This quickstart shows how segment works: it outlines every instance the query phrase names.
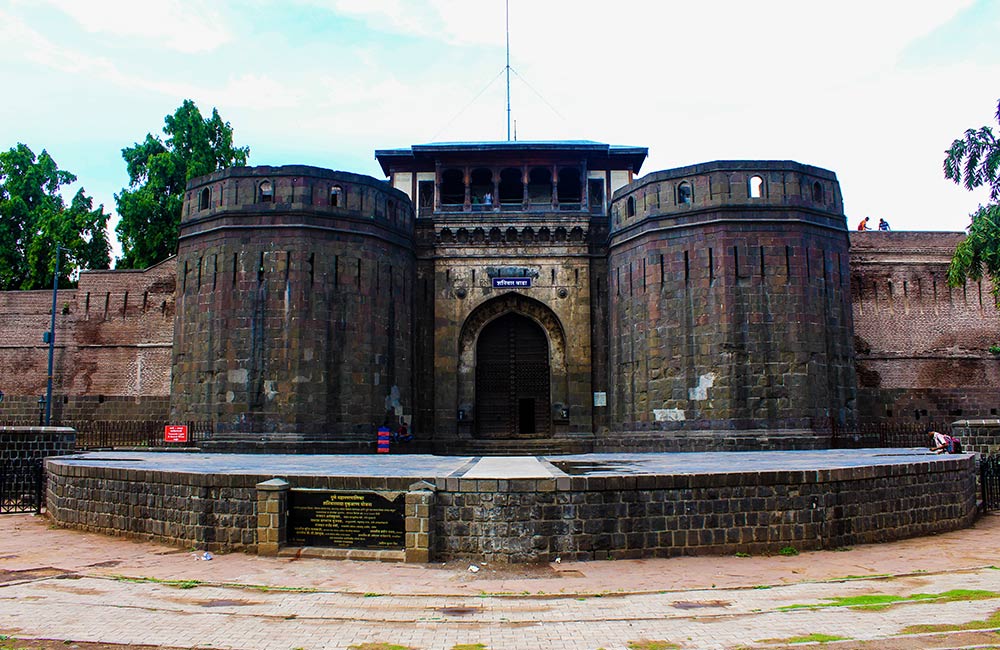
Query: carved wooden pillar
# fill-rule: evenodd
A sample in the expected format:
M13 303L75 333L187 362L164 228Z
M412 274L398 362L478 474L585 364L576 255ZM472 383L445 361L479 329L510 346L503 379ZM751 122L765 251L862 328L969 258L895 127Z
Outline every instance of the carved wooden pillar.
M438 213L441 209L441 193L440 189L441 181L441 166L440 162L436 161L435 166L434 193L434 211Z
M551 193L550 202L552 210L555 211L559 211L558 192L558 166L554 164L550 173L550 179Z
M500 211L499 184L500 186L500 169L491 168L491 176L493 183L493 202L492 211Z
M467 212L471 211L471 173L469 167L467 166L463 168L463 175L464 193L463 210Z
M527 166L523 164L522 169L522 210L527 210L530 205L530 199L528 191L529 177L529 171Z

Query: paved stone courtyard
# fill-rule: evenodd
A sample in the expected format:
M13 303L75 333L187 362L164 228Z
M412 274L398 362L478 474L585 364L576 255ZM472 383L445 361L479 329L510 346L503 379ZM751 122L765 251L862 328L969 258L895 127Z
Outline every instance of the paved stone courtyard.
M844 639L823 644L827 648L1000 648L996 612L1000 611L1000 516L984 515L972 529L889 544L770 557L711 557L559 563L518 567L479 566L474 573L468 563L413 565L260 557L236 553L198 560L197 549L179 549L51 527L45 517L0 516L0 634L17 637L174 647L295 650L343 649L373 642L431 650L450 650L459 644L480 644L489 649L528 648L585 650L672 647L643 642L665 641L683 648L722 649L784 647L793 639ZM884 609L860 609L837 605L832 599L880 595L905 599ZM911 627L931 623L982 629L921 631ZM914 601L913 594L931 594Z
M404 454L371 455L219 454L143 452L93 452L60 459L83 465L111 465L122 469L223 474L440 478L557 478L578 473L593 476L651 474L678 475L726 472L803 471L901 464L936 456L924 448L875 448L846 450L785 451L664 453L599 453L551 456L509 456L489 457Z

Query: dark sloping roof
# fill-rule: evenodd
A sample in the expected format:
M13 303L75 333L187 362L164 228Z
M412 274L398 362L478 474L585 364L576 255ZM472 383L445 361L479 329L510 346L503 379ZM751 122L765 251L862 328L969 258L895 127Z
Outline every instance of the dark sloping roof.
M375 156L387 175L393 166L408 160L430 159L442 154L467 154L471 153L516 152L528 153L537 151L574 153L593 156L613 156L621 159L637 173L648 153L648 149L644 147L613 145L586 140L564 140L562 141L490 141L444 142L416 144L406 148L375 150Z

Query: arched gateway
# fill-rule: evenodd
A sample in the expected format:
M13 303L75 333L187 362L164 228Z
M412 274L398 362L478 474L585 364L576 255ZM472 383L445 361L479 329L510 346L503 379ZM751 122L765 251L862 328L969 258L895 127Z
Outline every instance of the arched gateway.
M562 327L554 313L542 303L522 295L511 293L484 303L471 314L464 325L460 341L459 398L461 403L472 405L472 432L477 438L500 439L551 437L555 410L563 407L566 400L565 336Z
M476 346L476 435L482 438L543 436L549 434L551 429L549 382L548 340L543 330L530 319L515 313L509 313L490 322L481 332Z

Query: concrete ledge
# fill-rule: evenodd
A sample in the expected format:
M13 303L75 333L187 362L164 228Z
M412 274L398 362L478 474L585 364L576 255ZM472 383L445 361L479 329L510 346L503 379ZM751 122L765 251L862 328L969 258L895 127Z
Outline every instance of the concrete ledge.
M344 549L312 547L284 547L277 553L278 557L298 557L321 558L339 560L351 560L393 562L402 562L407 561L405 552L401 550Z

